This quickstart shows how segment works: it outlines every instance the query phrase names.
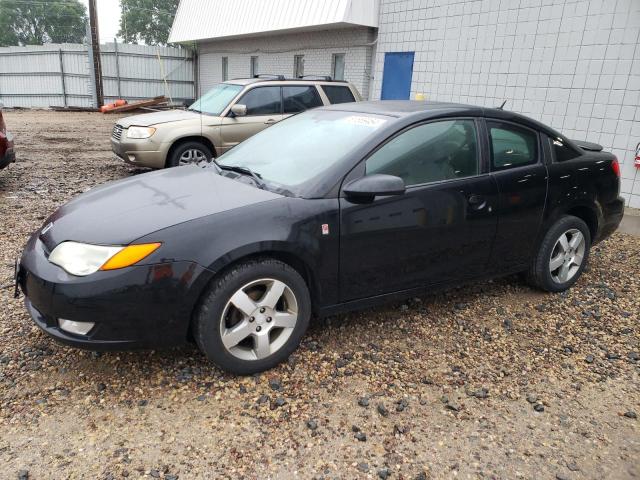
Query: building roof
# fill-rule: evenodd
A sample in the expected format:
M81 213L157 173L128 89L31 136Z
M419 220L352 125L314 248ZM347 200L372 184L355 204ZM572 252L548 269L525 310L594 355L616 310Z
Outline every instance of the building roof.
M181 0L170 33L169 42L176 43L210 39L230 39L251 35L308 31L355 26L378 27L378 8L379 0Z

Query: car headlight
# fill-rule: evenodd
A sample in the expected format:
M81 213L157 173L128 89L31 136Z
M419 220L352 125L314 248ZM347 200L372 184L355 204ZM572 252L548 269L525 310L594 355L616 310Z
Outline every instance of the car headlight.
M143 139L151 137L155 132L157 128L150 127L130 126L127 131L127 137L135 139Z
M145 258L160 247L161 243L137 244L126 246L105 246L86 244L70 241L65 241L56 246L49 256L49 261L59 266L69 273L76 276L84 276L94 273L99 270L112 270L130 266Z

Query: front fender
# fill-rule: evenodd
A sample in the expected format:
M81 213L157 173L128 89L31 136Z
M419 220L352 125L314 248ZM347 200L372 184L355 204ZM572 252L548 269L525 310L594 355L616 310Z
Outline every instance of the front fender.
M283 197L277 199L230 210L179 224L148 236L163 242L162 253L163 258L178 259L189 259L205 267L209 273L214 275L233 263L258 255L270 255L295 264L294 268L305 270L315 300L320 307L338 302L339 227L337 199L307 199Z

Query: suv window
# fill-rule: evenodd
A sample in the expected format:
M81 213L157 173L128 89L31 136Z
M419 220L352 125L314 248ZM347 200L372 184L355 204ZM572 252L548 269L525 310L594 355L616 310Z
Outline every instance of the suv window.
M474 121L469 119L432 122L412 128L392 139L366 160L366 174L378 173L394 175L402 178L407 186L478 175L477 135Z
M284 113L297 113L309 109L323 105L321 98L315 86L300 85L302 86L283 86L283 97Z
M348 86L335 86L321 85L331 104L355 102L355 99L353 94Z
M538 139L537 135L534 131L527 128L504 122L494 121L487 121L487 125L489 132L492 163L493 170L502 170L537 163L538 157Z
M555 161L560 162L566 161L581 156L581 154L568 145L564 144L560 138L552 139L550 138L554 154Z
M266 86L264 87L256 87L248 91L237 103L242 104L247 106L247 116L254 115L260 115L281 114L281 95L279 86Z

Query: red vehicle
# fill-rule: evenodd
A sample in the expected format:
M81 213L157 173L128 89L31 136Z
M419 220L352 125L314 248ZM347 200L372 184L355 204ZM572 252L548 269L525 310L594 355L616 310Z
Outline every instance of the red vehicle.
M1 107L3 106L0 103L0 170L8 166L10 163L15 162L15 156L13 139L13 135L7 131L6 125L4 120Z

